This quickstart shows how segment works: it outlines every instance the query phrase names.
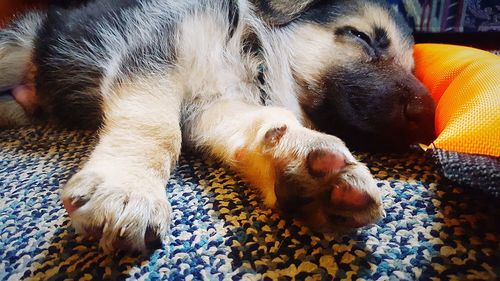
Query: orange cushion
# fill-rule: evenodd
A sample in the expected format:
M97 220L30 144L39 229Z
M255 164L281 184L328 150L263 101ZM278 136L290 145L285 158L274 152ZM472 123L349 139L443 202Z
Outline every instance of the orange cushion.
M441 44L416 44L414 52L416 67L416 75L429 89L437 104L435 122L437 138L432 145L437 148L465 153L500 156L500 57L485 51L467 47Z

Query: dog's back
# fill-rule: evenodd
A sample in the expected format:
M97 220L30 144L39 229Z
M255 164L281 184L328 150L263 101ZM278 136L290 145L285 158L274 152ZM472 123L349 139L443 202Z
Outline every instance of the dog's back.
M145 3L150 1L129 0L125 1L95 1L78 9L64 9L50 10L35 42L34 63L37 67L36 90L43 103L42 107L45 112L67 126L96 128L102 121L102 89L119 77L119 72L124 72L126 67L133 67L133 61L137 64L134 68L146 71L145 67L159 67L145 58L154 56L159 64L167 64L170 50L160 53L159 38L170 38L167 33L171 30L168 25L168 19L171 12L164 8L155 12Z
M35 78L36 92L41 104L37 113L41 116L49 116L65 126L95 128L102 122L103 97L109 93L114 84L124 82L132 75L148 75L152 73L182 76L175 80L189 83L178 87L188 87L183 91L194 96L201 91L210 96L212 91L204 89L206 84L222 82L213 74L227 71L225 76L240 80L253 75L245 72L255 72L253 65L250 70L244 66L252 60L241 61L241 38L229 42L240 22L239 13L244 5L238 5L233 1L183 1L130 0L126 1L94 1L77 9L52 9L46 14L34 13L14 23L19 24L26 22L31 32L24 37L31 43L22 49L24 58L16 61L17 76L15 80L3 77L11 83L5 83L7 88L21 81L28 65L33 65L36 70ZM12 48L4 52L12 53L19 50ZM36 24L26 21L32 18L36 19ZM236 36L242 37L242 27ZM236 68L228 70L228 64Z

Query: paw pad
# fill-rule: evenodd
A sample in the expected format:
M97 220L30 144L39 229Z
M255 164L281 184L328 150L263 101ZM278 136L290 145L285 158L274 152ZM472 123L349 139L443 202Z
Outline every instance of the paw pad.
M360 211L364 210L370 207L374 203L374 199L366 192L354 187L347 185L335 185L330 194L330 202L335 208L339 210Z
M341 169L345 167L346 163L345 157L343 155L322 149L318 149L309 153L307 157L307 167L310 174L315 177L322 177L340 172Z

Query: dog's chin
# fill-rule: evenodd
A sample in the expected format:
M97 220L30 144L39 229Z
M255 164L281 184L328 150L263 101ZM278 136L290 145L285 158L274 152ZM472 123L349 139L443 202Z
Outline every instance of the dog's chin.
M419 144L424 144L428 145L433 141L432 137L421 136L415 137L398 136L396 133L391 136L379 136L375 135L367 136L362 139L358 139L346 140L346 143L349 148L360 151L392 153L402 153L410 151L414 147Z
M412 147L413 147L419 143L423 143L416 141L417 142L402 141L396 142L382 139L378 140L374 140L372 137L371 141L369 138L366 142L357 141L347 142L347 146L351 149L355 151L367 152L384 153L404 153L410 151Z
M428 126L411 129L402 129L376 130L369 132L358 130L353 128L340 131L336 130L323 130L330 134L335 135L342 139L350 149L357 151L389 153L404 153L409 151L418 144L422 144L429 145L435 139L434 128L430 123Z

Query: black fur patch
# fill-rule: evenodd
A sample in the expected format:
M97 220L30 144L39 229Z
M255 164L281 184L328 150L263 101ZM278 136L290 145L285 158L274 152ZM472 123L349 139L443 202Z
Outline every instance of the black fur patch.
M156 40L145 44L141 44L126 53L121 62L121 73L126 76L139 74L140 75L147 75L151 73L156 73L164 71L172 64L175 62L177 55L175 46L173 46L173 41L165 38L173 38L174 34L175 26L171 25L174 23L166 23L163 27L159 28L158 33L155 37Z
M35 49L34 60L37 67L36 84L36 91L42 102L43 113L50 116L63 125L70 127L97 128L102 122L101 96L99 92L100 83L104 74L104 69L99 68L97 62L93 62L79 58L101 57L105 50L101 35L95 32L97 23L114 24L115 30L123 32L122 23L113 20L113 14L119 14L122 10L138 5L136 0L112 0L92 2L78 9L50 9L45 22L39 33L35 42ZM92 50L86 47L87 43L93 45Z
M373 43L374 47L380 50L387 49L390 45L391 43L389 39L386 30L381 27L375 27L374 30L375 37L373 41Z
M228 5L228 18L230 23L229 34L230 39L233 35L238 25L239 21L239 8L237 2L234 0L229 0Z
M72 127L95 128L101 124L103 117L102 108L102 94L99 89L104 78L106 63L110 59L109 48L113 48L122 53L119 63L119 77L157 73L164 70L174 61L176 56L175 49L171 44L175 27L175 19L156 22L157 26L137 26L132 22L128 21L124 14L130 14L130 9L143 10L139 0L111 0L107 1L91 1L77 9L51 9L35 43L35 63L38 69L36 79L37 93L41 100L44 115L49 116L65 126ZM155 33L150 35L151 41L138 44L131 43L126 35L135 32L144 32ZM107 46L106 36L112 36L123 39L123 45L115 46ZM107 33L99 32L101 26L106 26ZM113 82L119 83L122 81L118 80Z
M299 0L289 1L288 5L284 5L284 2L276 6L276 2L281 2L283 1L263 0L252 0L251 2L254 4L260 17L271 26L278 27L284 26L301 17L303 13L310 9L315 3L320 2L319 0ZM301 7L298 10L297 7Z
M76 8L81 6L93 0L51 0L50 3L51 5L63 8Z
M91 65L77 62L69 56L60 52L60 39L65 36L65 32L55 27L65 27L65 19L59 16L60 12L50 12L44 25L40 31L35 44L35 54L34 61L37 66L36 85L37 94L41 100L43 110L42 114L50 116L50 119L54 118L65 126L90 128L96 127L100 124L102 117L100 106L100 97L96 91L99 87L99 82L103 75L103 70ZM81 29L78 35L71 38L71 43L78 44L88 39L92 40L92 33L85 34ZM81 77L82 73L85 73L86 79L79 79L76 77Z

